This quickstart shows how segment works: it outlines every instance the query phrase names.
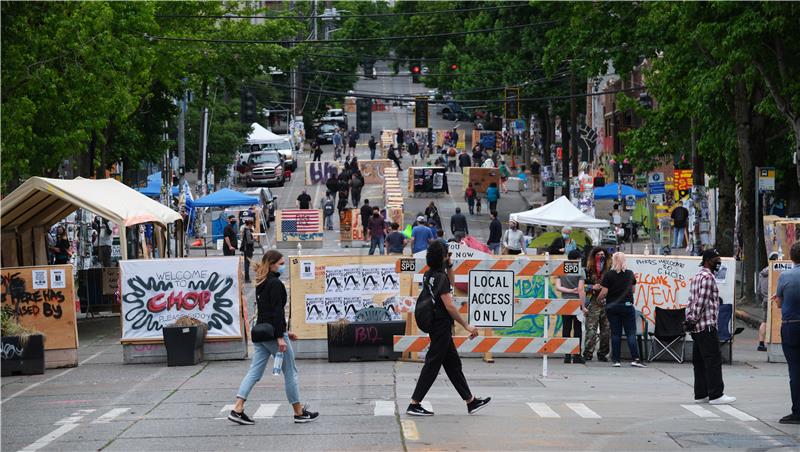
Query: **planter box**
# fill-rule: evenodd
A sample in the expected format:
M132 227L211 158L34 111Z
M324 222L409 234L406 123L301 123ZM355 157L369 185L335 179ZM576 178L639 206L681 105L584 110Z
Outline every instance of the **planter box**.
M334 324L328 324L328 362L346 362L352 360L366 361L395 360L400 358L401 352L393 352L393 335L405 335L405 320L399 321L369 322L353 322L346 325L343 331L339 331L339 327L334 328Z
M3 377L14 375L28 375L43 374L45 369L44 348L44 335L33 335L28 337L23 346L19 336L14 336L2 337L2 360L1 365Z
M188 327L163 327L163 338L167 353L167 362L168 366L180 366L195 365L203 360L203 345L205 337L204 331L201 327L193 326Z

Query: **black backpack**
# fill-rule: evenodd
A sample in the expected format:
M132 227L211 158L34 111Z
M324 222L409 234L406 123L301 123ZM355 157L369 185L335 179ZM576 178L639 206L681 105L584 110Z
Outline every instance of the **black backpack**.
M430 289L429 282L430 277L426 274L423 279L423 287L416 302L414 313L416 324L421 331L425 333L430 333L432 327L434 316L434 304L433 295Z

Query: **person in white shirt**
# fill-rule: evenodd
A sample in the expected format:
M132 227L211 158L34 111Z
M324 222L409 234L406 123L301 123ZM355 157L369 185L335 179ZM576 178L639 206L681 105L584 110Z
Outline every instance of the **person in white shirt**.
M524 239L524 235L522 231L518 229L518 222L511 220L509 223L509 227L503 234L501 243L503 248L505 249L505 254L512 255L526 254Z

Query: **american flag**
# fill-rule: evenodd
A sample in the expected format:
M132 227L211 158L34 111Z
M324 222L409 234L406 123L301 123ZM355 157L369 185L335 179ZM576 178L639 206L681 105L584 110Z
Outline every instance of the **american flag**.
M293 210L281 210L281 231L289 233L314 233L320 231L320 215L318 210L310 210L297 209Z

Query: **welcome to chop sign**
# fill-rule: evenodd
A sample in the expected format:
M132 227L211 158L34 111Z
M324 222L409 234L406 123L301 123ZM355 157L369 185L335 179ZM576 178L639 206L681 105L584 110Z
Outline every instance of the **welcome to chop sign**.
M510 270L470 270L469 275L469 323L477 327L513 327L514 317L514 272Z

